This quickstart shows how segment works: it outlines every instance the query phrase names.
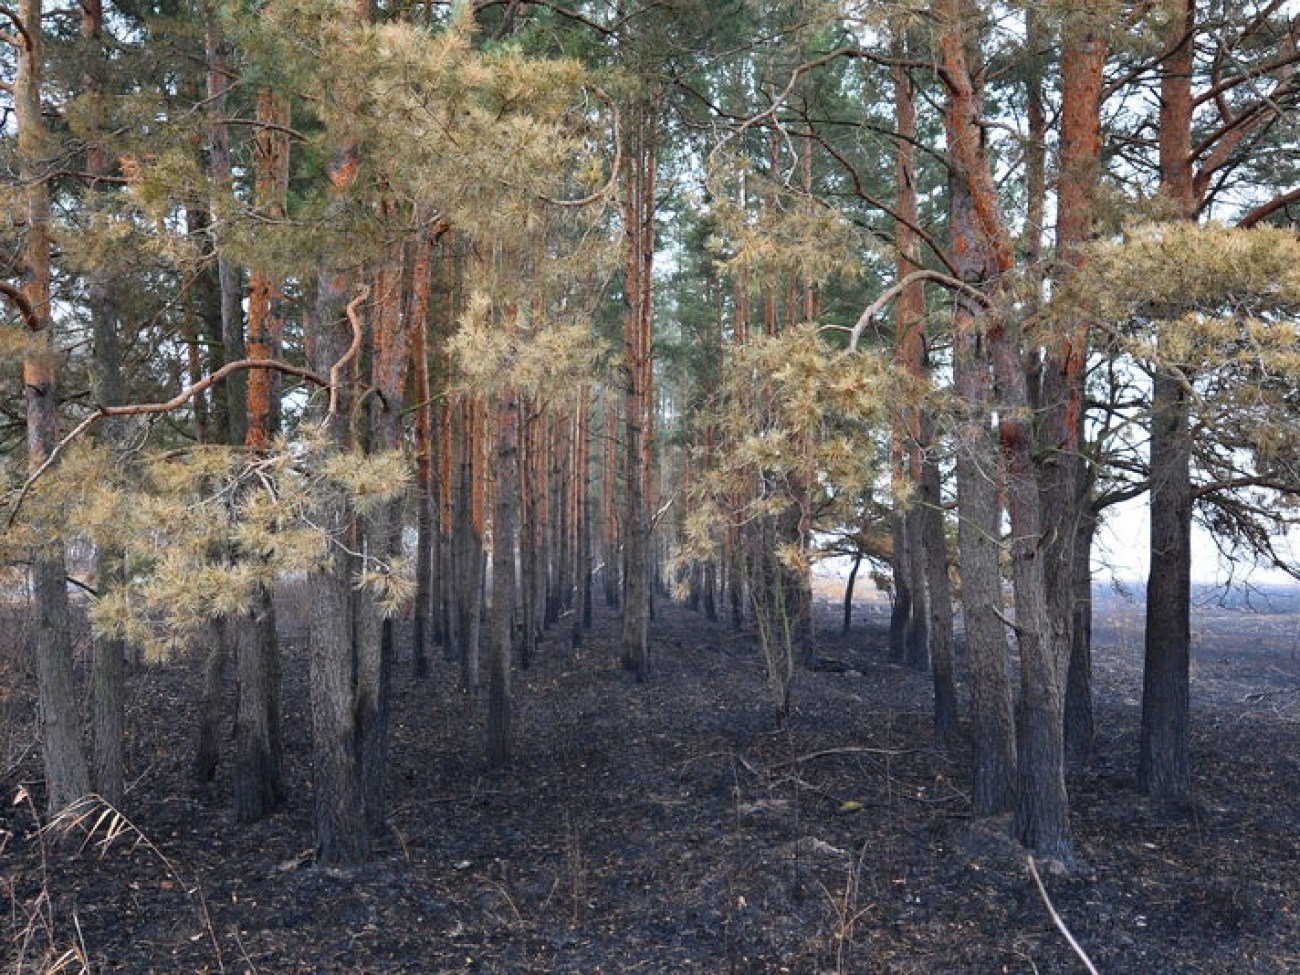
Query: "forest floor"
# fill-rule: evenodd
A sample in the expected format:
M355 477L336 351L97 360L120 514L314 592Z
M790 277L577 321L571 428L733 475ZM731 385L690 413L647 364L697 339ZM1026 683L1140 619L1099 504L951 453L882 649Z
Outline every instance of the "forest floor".
M290 801L280 813L246 828L231 820L227 768L209 788L188 780L201 663L190 655L134 675L130 709L130 828L111 842L76 846L38 830L22 786L40 777L11 687L0 822L1 956L6 971L49 971L68 949L84 952L92 972L715 973L1060 973L1084 971L1053 922L1004 823L971 820L966 793L966 757L934 748L927 679L885 661L885 616L865 605L850 635L833 632L837 613L825 605L817 653L834 670L800 671L789 726L778 728L753 638L663 604L653 630L657 676L640 686L617 666L612 618L603 616L583 650L552 639L530 671L517 673L516 761L506 772L483 768L481 713L456 689L455 666L439 661L432 679L416 684L399 665L392 722L390 826L371 865L340 876L312 865L306 655L299 639L287 650L285 703ZM1079 869L1044 879L1054 907L1102 973L1300 973L1300 615L1203 609L1198 615L1193 696L1196 798L1186 805L1153 804L1133 788L1140 690L1140 614L1124 600L1107 600L1096 632L1099 754L1069 776Z

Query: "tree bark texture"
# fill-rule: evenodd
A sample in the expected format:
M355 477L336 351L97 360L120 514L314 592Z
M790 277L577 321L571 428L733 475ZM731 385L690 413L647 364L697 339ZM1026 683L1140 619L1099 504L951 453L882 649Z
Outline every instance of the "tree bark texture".
M623 600L622 663L642 681L648 678L651 666L648 637L650 606L650 465L653 433L651 339L653 312L653 277L656 176L656 119L652 105L642 101L627 112L628 130L625 138L624 213L626 312L624 334L624 484L622 528L624 573Z
M48 135L41 108L43 48L42 0L20 0L18 18L24 28L13 91L19 175L26 221L21 292L32 312L32 335L22 366L27 426L28 467L34 471L44 463L58 442L58 398L51 304L50 189L45 172L49 155ZM81 736L79 705L74 676L63 542L51 526L44 526L45 536L33 554L31 574L34 603L33 647L36 663L47 807L53 813L91 790L90 773Z
M1190 401L1184 375L1175 363L1158 363L1154 370L1150 430L1150 564L1147 592L1142 716L1138 768L1138 787L1148 794L1163 797L1183 797L1191 791L1189 730L1191 526L1192 515ZM1170 24L1170 53L1165 59L1161 82L1159 162L1162 187L1184 218L1192 219L1196 204L1192 150L1192 72L1194 65L1195 0L1183 0Z
M1139 789L1152 796L1178 798L1186 796L1191 788L1189 731L1191 514L1192 496L1189 470L1191 450L1188 395L1179 378L1160 371L1155 375L1150 444L1151 503L1150 507L1151 561L1148 579L1142 714L1138 774Z
M269 589L258 583L250 595L250 610L234 617L224 632L234 640L237 688L236 741L233 771L235 816L239 822L252 822L274 811L284 798L280 717L280 661L274 609ZM289 172L289 146L286 134L272 127L287 127L290 121L288 103L265 86L258 91L256 113L260 126L254 144L255 206L260 215L269 220L281 220L285 217ZM278 357L283 332L282 283L269 269L259 267L252 270L249 283L247 355L268 360ZM246 383L245 446L256 452L268 451L279 426L278 377L270 370L251 370ZM235 552L235 559L259 557L255 554Z
M1089 556L1094 519L1089 498L1089 462L1084 449L1084 399L1090 323L1078 315L1049 338L1042 365L1038 399L1042 510L1052 512L1052 525L1045 542L1045 578L1052 639L1061 643L1051 652L1068 660L1065 727L1067 751L1078 756L1090 752L1092 739L1089 621L1080 630L1079 570L1090 580ZM1108 27L1095 13L1081 7L1066 16L1063 26L1061 139L1059 153L1057 239L1058 279L1065 279L1084 264L1084 245L1092 239L1097 181L1101 166L1101 93L1107 50L1105 35ZM1082 542L1087 546L1081 555L1075 549Z
M242 823L253 822L273 812L284 801L283 754L280 723L280 671L274 608L270 590L259 583L251 595L249 611L238 615L227 623L233 632L236 651L238 695L235 721L236 741L233 772L235 818Z
M967 665L971 684L972 808L976 816L988 816L1007 811L1014 807L1017 758L1009 654L1001 618L1003 606L1002 575L1000 563L1002 474L990 424L992 407L992 371L978 307L965 296L958 296L954 305L954 382L961 410L954 438L958 500L958 545ZM954 260L963 279L971 284L981 280L987 259L977 242L969 195L960 177L950 180L950 223Z
M510 763L512 752L511 671L516 593L516 530L518 499L517 472L519 425L519 399L516 391L508 390L500 395L496 411L496 454L492 557L492 597L488 668L488 711L486 728L488 765L499 768Z

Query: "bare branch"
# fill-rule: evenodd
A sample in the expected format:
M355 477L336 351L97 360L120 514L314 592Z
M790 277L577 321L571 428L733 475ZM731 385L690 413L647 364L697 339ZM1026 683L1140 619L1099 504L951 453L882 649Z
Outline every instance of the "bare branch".
M1283 209L1293 203L1300 201L1300 186L1280 195L1256 207L1247 213L1238 223L1239 227L1249 229L1279 210Z
M331 369L329 380L330 398L328 416L334 416L338 411L340 390L344 371L356 357L360 350L364 329L358 314L359 307L368 297L370 293L369 286L363 286L357 295L346 307L346 313L353 330L353 338L350 347Z
M559 207L579 207L592 204L607 196L616 185L622 162L621 122L616 103L607 93L597 87L594 91L610 110L612 115L612 133L614 141L614 156L610 169L610 175L606 184L596 191L582 198L574 200L558 200L542 195L543 202Z
M856 351L862 335L875 317L886 305L913 284L919 281L931 281L971 299L986 309L992 306L991 299L977 288L957 278L930 269L920 269L906 275L886 290L864 310L850 332L849 351Z
M19 15L7 6L0 6L0 15L9 20L18 32L18 37L6 35L5 40L16 47L21 46L30 51L33 47L31 35L28 30L27 26Z
M1043 884L1035 863L1034 857L1030 854L1027 858L1028 868L1032 878L1054 924L1063 935L1071 948L1087 969L1090 975L1099 975L1098 971L1086 953L1072 934L1059 914L1054 907Z
M38 317L30 301L22 290L6 282L0 282L0 293L9 298L18 309L29 329L34 332L41 330L41 325Z
M290 127L256 119L234 118L224 118L219 120L217 124L249 126L282 133L300 142L308 142L308 137L297 130Z

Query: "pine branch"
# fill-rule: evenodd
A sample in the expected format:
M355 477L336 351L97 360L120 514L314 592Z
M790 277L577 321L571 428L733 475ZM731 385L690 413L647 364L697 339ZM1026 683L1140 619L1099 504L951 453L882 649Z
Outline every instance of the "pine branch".
M245 359L229 363L184 389L166 402L131 404L116 406L99 406L58 442L46 458L27 478L14 500L7 523L12 526L24 501L37 481L56 463L64 451L100 420L105 418L170 413L234 372L252 369L268 369L300 377L321 386L330 385L327 381L310 370L274 359ZM359 339L354 339L353 351L359 343Z

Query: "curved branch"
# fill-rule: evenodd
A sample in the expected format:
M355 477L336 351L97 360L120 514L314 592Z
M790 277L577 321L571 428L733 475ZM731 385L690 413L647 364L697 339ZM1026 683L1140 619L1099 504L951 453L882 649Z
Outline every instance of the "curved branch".
M557 200L544 195L540 197L543 202L560 207L582 207L596 202L608 195L616 185L622 162L621 120L615 101L603 90L597 88L593 90L610 110L612 117L612 131L614 142L614 156L610 169L610 175L606 184L586 197L574 200Z
M358 309L370 294L369 286L363 286L359 292L346 307L346 313L353 331L353 337L349 348L331 369L328 384L330 395L328 415L332 417L337 414L340 388L344 371L358 355L362 341L364 329L358 315Z
M931 281L969 298L988 310L992 305L992 301L979 289L957 278L930 269L920 269L906 275L886 290L864 309L857 322L850 331L849 351L856 352L862 334L875 317L883 308L911 285L920 281Z
M1247 213L1238 223L1238 227L1247 229L1255 226L1274 213L1300 200L1300 188L1295 188L1272 199L1256 207Z
M15 46L21 46L28 51L33 50L32 37L28 30L27 26L20 16L8 7L0 6L0 15L9 20L17 31L21 39L21 45L15 43L19 38L9 38L8 41Z
M41 330L42 326L30 301L21 289L5 282L0 282L0 293L9 298L18 309L30 331L36 332Z
M171 399L163 402L96 407L94 412L85 418L56 444L43 463L30 474L17 494L8 518L8 524L12 525L23 502L38 479L54 465L65 450L70 445L101 419L118 416L130 416L167 413L173 411L236 371L255 369L268 369L299 377L321 386L329 385L326 380L310 370L275 359L244 359L228 363L202 379L185 388Z

